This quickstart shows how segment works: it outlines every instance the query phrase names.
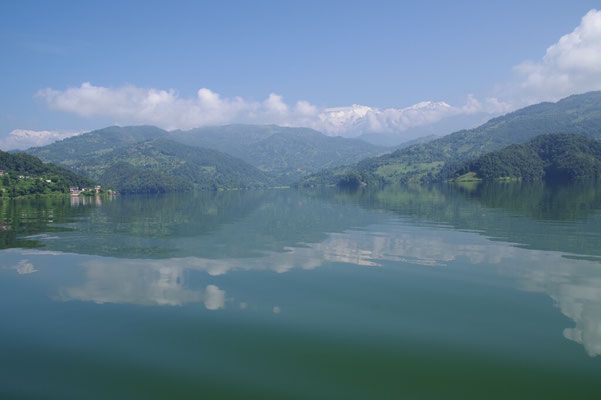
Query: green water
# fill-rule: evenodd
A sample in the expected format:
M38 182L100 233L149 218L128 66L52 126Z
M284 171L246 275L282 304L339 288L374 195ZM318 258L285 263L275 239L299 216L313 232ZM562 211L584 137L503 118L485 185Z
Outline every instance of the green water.
M509 184L465 188L449 186L394 188L345 192L329 189L310 191L283 190L206 193L170 196L0 201L0 399L391 399L595 399L601 392L601 186L592 183L561 187Z

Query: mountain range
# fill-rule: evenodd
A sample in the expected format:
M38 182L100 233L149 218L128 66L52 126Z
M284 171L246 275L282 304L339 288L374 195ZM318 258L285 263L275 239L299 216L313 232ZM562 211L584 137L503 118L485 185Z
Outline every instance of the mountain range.
M317 131L306 128L291 128L272 125L228 125L216 127L207 127L185 131L167 131L151 126L109 127L59 141L46 146L29 149L25 151L46 161L61 165L90 177L100 178L112 162L127 162L136 167L153 169L167 175L182 178L192 183L199 189L220 188L262 187L272 185L288 185L309 174L319 170L357 162L363 158L383 154L388 149L358 140L327 136Z
M383 154L387 151L386 147L367 143L362 140L328 136L315 130L307 128L300 128L282 127L275 125L227 125L219 127L207 127L184 131L174 131L169 133L170 139L186 144L201 147L215 149L239 158L258 168L268 174L281 184L291 184L306 175L324 169L357 162L367 157Z
M392 148L370 144L362 140L327 136L310 128L294 128L271 125L231 125L199 128L186 131L168 131L152 126L109 127L59 141L47 146L28 149L28 153L70 169L105 184L110 182L123 191L144 192L144 179L154 182L147 191L163 191L199 189L207 190L262 187L288 185L299 181L302 186L343 183L405 183L437 181L448 178L470 161L492 151L497 151L514 144L524 143L540 135L556 133L576 134L595 139L601 138L601 91L569 96L555 103L548 102L536 104L493 119L473 129L463 130L438 138L430 136ZM123 171L127 171L133 178L129 180ZM121 173L115 169L115 164L121 166ZM112 174L120 179L112 179Z
M601 139L601 90L568 97L555 103L547 102L536 104L493 119L478 127L472 129L459 131L429 142L414 145L378 157L368 158L354 165L329 169L303 178L300 185L307 186L323 184L336 184L346 175L351 174L364 183L403 183L436 181L443 178L440 172L457 168L464 162L482 155L488 152L502 149L512 144L523 143L540 135L554 133L572 133L596 139Z

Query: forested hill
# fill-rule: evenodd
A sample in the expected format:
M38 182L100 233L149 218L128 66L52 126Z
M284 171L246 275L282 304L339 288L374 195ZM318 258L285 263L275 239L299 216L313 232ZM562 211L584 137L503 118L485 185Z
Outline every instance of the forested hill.
M189 191L193 189L193 185L183 179L154 170L137 167L122 161L111 165L105 169L99 179L104 184L114 188L123 194L148 194Z
M130 126L124 127L113 126L72 137L41 147L36 147L25 150L28 153L36 156L46 161L62 165L68 167L86 158L101 154L119 147L139 142L167 136L168 132L153 126Z
M179 142L191 145L215 149L230 154L247 162L268 174L281 184L289 184L309 174L328 168L355 163L367 157L371 157L383 154L387 151L386 147L374 145L357 139L327 136L320 132L309 128L303 128L283 127L275 125L242 125L238 124L215 127L207 127L184 131L176 131L170 132L170 137Z
M601 177L601 141L573 134L550 134L539 136L526 143L511 145L502 150L488 153L464 164L450 176L458 181L475 180L518 179L529 181L544 179L548 181L571 181Z
M96 184L93 180L86 178L66 169L50 163L44 163L38 158L34 156L22 153L10 154L0 150L0 169L3 173L0 177L0 196L7 197L12 197L28 195L62 193L69 193L70 187L91 187Z
M104 184L109 184L122 192L144 192L143 179L148 178L148 192L156 192L184 190L188 190L193 187L202 190L211 190L241 188L264 187L270 185L270 180L263 172L243 161L215 150L199 148L178 143L167 139L159 138L151 140L120 147L102 154L75 162L71 166L74 170L98 180ZM126 163L135 168L154 172L154 175L146 173L141 174L139 170L128 168L124 171L135 172L131 182L127 181L125 173L119 172L119 181L106 180L110 175L107 171L118 172L113 166ZM162 182L172 177L173 186Z
M271 177L274 184L289 184L308 174L324 169L357 162L365 158L383 154L388 150L384 147L373 145L360 140L327 136L313 129L282 127L275 125L227 125L225 126L206 127L184 131L167 131L151 126L110 127L75 136L43 147L27 149L28 153L69 168L80 168L82 162L134 144L156 139L167 139L184 144L191 148L200 148L216 150L247 162ZM251 181L246 186L253 186Z
M303 180L302 185L325 184L336 184L344 175L352 173L364 182L400 183L431 181L442 179L440 173L445 165L454 164L458 166L462 163L491 151L499 150L511 144L523 143L539 135L559 132L577 134L595 138L601 138L601 90L568 97L555 103L546 102L527 107L491 120L477 128L456 132L425 144L420 144L396 151L390 154L365 160L352 167L327 170Z

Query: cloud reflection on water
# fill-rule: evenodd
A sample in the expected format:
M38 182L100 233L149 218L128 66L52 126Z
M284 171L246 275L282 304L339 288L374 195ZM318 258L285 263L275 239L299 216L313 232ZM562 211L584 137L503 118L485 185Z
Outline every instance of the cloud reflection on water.
M224 309L226 300L225 292L214 285L209 285L203 290L190 290L185 287L185 267L170 262L164 263L148 262L144 260L119 260L115 262L111 260L99 259L85 262L81 264L86 270L85 282L82 286L66 287L61 288L59 292L59 299L64 301L69 300L91 301L99 304L108 303L119 303L145 305L177 306L193 302L203 302L206 308L210 310Z
M505 269L503 273L516 277L523 290L542 292L550 296L564 315L574 321L575 327L563 329L563 337L583 345L587 353L591 356L601 355L601 263L587 260L575 260L558 253L544 253L540 255L538 263L528 262L516 263L515 267Z
M566 257L564 253L525 249L502 242L490 241L474 233L425 228L414 228L407 232L392 231L389 224L366 230L329 234L326 240L297 247L287 247L284 252L267 252L261 257L215 259L195 257L147 260L99 258L80 264L86 271L86 282L82 286L61 288L60 295L61 300L92 301L98 303L123 303L145 305L180 305L193 302L202 302L208 310L223 309L226 303L226 292L211 284L200 290L191 290L186 283L186 270L204 271L211 276L223 275L234 271L267 270L282 273L295 269L312 270L332 261L363 267L390 266L390 262L407 263L423 266L447 266L454 262L486 266L497 265L497 273L515 280L521 290L546 293L554 300L563 314L575 322L575 326L564 330L565 337L583 345L589 355L594 356L601 354L601 265L597 262Z
M26 275L31 274L38 271L34 266L29 260L25 259L20 261L15 265L6 267L2 267L2 269L7 269L14 270L20 275Z

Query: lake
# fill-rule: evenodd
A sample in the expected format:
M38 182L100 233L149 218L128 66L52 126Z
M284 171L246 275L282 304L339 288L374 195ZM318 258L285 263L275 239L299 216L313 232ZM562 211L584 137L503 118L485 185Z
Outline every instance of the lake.
M104 198L26 199L0 202L0 398L7 399L135 399L195 398L220 399L481 399L535 398L539 399L593 399L601 393L601 185L593 183L564 186L513 184L497 185L388 187L381 190L266 190Z

